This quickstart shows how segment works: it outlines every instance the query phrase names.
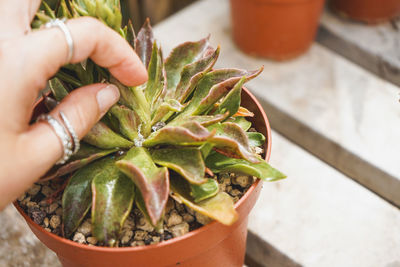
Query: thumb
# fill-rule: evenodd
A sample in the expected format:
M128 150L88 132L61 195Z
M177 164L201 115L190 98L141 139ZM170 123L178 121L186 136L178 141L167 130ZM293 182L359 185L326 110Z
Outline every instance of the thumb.
M10 196L10 201L17 195L22 193L62 157L63 153L63 147L59 138L52 127L47 123L42 121L33 124L28 130L18 136L17 141L15 155L24 155L13 160L19 161L19 166L18 170L9 170L14 176L20 179L13 179L15 185L9 186L13 192L7 192ZM93 84L78 89L71 92L50 114L62 124L59 114L61 110L65 115L75 131L79 139L83 138L90 130L93 126L119 98L119 91L116 86L108 84Z

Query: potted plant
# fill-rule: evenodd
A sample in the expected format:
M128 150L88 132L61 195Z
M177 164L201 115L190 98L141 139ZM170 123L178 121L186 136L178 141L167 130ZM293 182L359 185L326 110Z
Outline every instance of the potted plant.
M269 58L275 60L285 60L293 58L305 52L310 46L314 40L319 22L320 15L324 4L324 0L231 0L231 10L233 39L241 50L249 54Z
M400 15L400 0L387 0L383 1L377 0L332 0L331 5L334 10L341 15L352 19L361 21L372 24L387 21L391 19Z
M64 266L173 266L239 266L243 264L248 214L257 199L261 185L259 180L272 181L286 177L265 162L270 156L271 136L268 121L260 105L251 93L242 87L245 82L257 76L263 70L249 71L234 69L212 69L219 54L219 48L213 49L206 38L196 42L187 42L176 47L165 60L153 36L148 20L136 36L131 23L122 28L119 1L78 0L70 1L61 0L54 11L44 2L33 25L38 26L55 17L93 16L98 18L117 31L131 44L148 69L148 82L140 86L128 88L118 82L105 70L89 61L63 67L49 83L52 95L42 98L35 108L34 117L52 108L72 90L82 85L103 81L112 82L120 88L121 98L82 140L81 150L63 165L54 167L22 197L14 204L36 236L56 253Z

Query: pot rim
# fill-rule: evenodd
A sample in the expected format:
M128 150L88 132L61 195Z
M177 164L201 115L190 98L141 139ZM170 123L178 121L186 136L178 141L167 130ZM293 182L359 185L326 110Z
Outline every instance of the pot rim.
M57 241L83 250L87 250L101 252L114 252L118 251L123 252L137 252L151 249L156 248L160 248L184 240L188 239L195 235L199 234L211 228L216 224L221 224L214 220L214 221L195 230L189 232L183 236L177 237L155 244L133 247L117 247L119 248L112 247L90 246L85 244L81 244L49 232L48 232L42 227L34 222L25 212L20 206L16 200L13 204L18 211L24 218L28 224L45 235L49 236ZM244 87L242 88L256 105L261 112L263 119L265 123L267 135L267 140L265 153L265 161L269 161L270 156L271 152L271 130L269 122L267 117L261 105L254 95L246 88ZM261 179L257 179L239 201L234 205L235 209L242 205L242 204L252 193L256 188L261 181Z

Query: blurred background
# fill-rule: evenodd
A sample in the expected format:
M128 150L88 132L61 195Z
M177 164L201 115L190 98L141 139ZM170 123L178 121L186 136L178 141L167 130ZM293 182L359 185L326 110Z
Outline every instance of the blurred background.
M271 164L289 175L287 179L274 183L265 183L260 198L250 216L246 260L248 266L364 266L400 267L400 102L400 0L244 0L121 0L124 16L132 18L137 31L147 17L151 18L156 38L161 44L165 54L181 42L200 39L210 34L213 46L221 45L221 54L216 67L236 67L246 69L257 69L262 65L266 68L258 78L248 84L248 88L258 99L267 113L272 129L272 145ZM0 216L0 266L58 266L57 258L32 235L13 207L9 206Z

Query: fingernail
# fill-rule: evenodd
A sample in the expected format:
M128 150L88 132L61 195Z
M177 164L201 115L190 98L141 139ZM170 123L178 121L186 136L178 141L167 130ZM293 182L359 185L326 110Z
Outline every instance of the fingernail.
M97 101L98 103L101 116L105 114L110 107L118 101L120 94L118 89L115 85L109 84L98 92L97 95Z

